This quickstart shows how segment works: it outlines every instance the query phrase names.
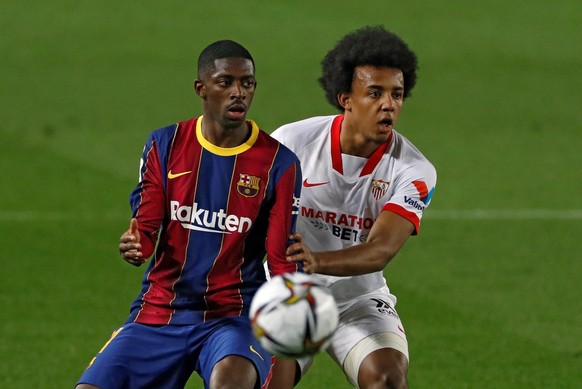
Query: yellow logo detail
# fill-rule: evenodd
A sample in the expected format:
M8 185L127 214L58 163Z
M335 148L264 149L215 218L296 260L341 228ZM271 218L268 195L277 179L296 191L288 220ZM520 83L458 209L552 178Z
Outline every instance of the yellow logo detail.
M168 178L170 179L174 179L181 176L186 175L191 173L193 171L189 171L177 173L173 174L171 170L168 173Z
M257 357L258 355L260 359L264 361L264 358L254 349L252 345L248 346L250 347L250 351L257 355Z

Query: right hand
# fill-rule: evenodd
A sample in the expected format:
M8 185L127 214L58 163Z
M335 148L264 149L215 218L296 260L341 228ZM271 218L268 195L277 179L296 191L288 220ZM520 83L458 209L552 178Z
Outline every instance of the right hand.
M138 229L138 223L136 218L132 218L130 224L129 229L125 232L124 232L120 238L119 249L120 254L125 261L135 266L139 266L143 264L146 260L143 256L141 251L140 236Z
M300 233L295 232L290 234L289 239L295 242L289 246L288 246L286 254L287 256L287 261L292 262L301 262L303 271L309 274L313 273L318 272L319 268L319 262L317 258L315 258L313 254L308 247L304 244L302 236Z

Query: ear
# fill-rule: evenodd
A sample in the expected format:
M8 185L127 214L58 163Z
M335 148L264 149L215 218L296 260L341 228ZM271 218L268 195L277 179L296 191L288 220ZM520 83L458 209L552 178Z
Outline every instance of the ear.
M197 79L194 82L194 89L197 95L204 99L206 96L206 88L202 81Z
M337 97L338 101L339 104L343 107L345 111L351 111L351 94L347 92L340 92Z

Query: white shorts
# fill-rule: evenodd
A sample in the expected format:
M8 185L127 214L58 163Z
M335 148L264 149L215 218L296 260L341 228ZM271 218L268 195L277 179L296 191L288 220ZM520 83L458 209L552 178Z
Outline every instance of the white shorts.
M409 359L407 340L402 323L395 309L396 297L390 293L388 288L384 287L372 293L360 296L347 302L339 304L340 323L326 351L342 368L348 379L353 385L357 386L357 378L360 365L364 358L372 352L382 348L391 348L400 351ZM312 363L313 358L303 358L298 360L302 375L306 373Z

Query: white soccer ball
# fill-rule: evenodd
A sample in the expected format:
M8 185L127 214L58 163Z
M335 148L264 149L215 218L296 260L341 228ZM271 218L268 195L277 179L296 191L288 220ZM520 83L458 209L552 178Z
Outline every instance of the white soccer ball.
M288 273L274 277L259 288L252 301L250 309L250 316L254 334L264 348L271 353L278 356L293 358L315 354L327 346L338 325L339 317L336 303L329 289L320 283L312 276L302 273Z

